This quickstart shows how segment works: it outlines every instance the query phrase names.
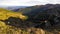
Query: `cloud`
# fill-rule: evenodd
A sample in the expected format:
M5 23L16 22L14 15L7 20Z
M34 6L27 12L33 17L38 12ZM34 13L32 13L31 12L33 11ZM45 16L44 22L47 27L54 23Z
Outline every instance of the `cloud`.
M38 4L36 5L42 4L46 4L48 2L40 1L30 1L25 3L34 5Z
M25 5L26 2L31 1L29 0L24 1L26 0L0 0L0 5L9 6L16 6Z
M60 0L0 0L0 6L29 6L38 5L50 3L52 4L56 4L56 3L60 4Z

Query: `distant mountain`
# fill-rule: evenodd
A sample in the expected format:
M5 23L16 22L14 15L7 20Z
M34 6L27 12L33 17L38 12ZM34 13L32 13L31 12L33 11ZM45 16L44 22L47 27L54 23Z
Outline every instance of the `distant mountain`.
M31 12L31 10L34 10L40 7L38 6L28 6L28 7L16 9L13 10L13 11L17 12L15 11L25 13Z
M13 11L21 12L25 14L32 14L36 13L36 14L40 12L43 12L49 9L60 8L60 4L48 4L44 5L39 5L33 6L22 8L14 9Z
M29 7L27 6L10 6L6 8L9 10L13 10L23 8Z
M4 8L9 10L13 10L23 8L30 7L28 6L0 6L0 8Z

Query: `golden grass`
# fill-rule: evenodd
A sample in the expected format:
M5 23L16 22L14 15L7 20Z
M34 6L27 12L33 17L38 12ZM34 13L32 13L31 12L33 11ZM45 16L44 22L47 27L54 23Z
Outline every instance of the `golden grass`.
M4 20L9 18L10 17L15 17L19 18L23 20L27 19L28 17L24 15L21 13L11 11L3 9L0 9L0 20Z

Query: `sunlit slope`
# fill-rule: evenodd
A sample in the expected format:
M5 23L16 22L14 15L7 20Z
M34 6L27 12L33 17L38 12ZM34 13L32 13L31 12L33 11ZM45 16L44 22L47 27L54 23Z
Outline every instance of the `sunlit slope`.
M10 17L15 17L19 18L23 20L27 19L27 16L23 15L21 14L23 13L13 12L12 11L0 8L0 20L5 20L9 18ZM15 26L6 25L5 22L0 21L0 34L20 34L21 33L21 29L14 27Z
M26 19L28 17L21 14L23 13L14 12L9 10L8 10L0 8L0 20L4 20L9 18L10 17L19 17L21 19Z

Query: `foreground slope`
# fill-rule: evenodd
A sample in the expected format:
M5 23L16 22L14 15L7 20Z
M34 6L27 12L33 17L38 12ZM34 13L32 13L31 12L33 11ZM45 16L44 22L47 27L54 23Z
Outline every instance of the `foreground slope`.
M5 20L9 18L10 17L14 17L19 18L23 20L25 20L27 17L23 15L22 14L22 13L15 12L8 10L1 8L0 8L0 34L20 34L21 33L21 29L17 28L13 26L8 25L7 26L5 22L3 22ZM2 21L1 20L4 20Z

